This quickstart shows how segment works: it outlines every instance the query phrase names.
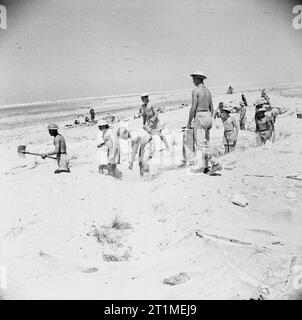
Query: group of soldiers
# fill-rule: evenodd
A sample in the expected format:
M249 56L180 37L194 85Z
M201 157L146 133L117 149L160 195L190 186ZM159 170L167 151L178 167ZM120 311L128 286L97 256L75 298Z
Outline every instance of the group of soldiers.
M224 125L224 142L226 153L234 150L238 136L238 130L246 130L246 122L247 118L246 114L248 105L245 97L242 93L242 99L236 107L232 102L226 105L222 102L220 102L217 109L214 114L214 118L221 118ZM264 88L261 93L261 99L257 99L254 104L255 110L255 114L254 118L255 122L256 144L258 146L265 145L267 141L275 142L275 124L277 116L287 111L288 110L282 111L281 108L273 107L267 92ZM238 115L239 129L236 121L231 121L230 119L232 114L237 113Z
M184 135L183 144L187 142L186 135L192 135L192 147L198 167L190 170L196 173L205 173L209 175L215 175L217 171L221 171L222 167L215 157L210 144L210 132L215 118L221 118L223 125L223 142L226 153L234 151L237 143L239 130L245 130L247 108L248 104L244 94L238 105L220 102L216 112L214 110L211 92L204 84L206 77L202 72L198 71L190 75L195 86L192 92L192 105L190 109L187 125L183 129ZM122 180L122 173L117 166L120 162L121 152L121 141L128 142L130 147L130 154L128 168L132 171L134 161L138 155L139 172L142 177L145 172L149 172L149 164L155 152L155 141L161 141L168 152L171 148L163 132L160 122L158 110L150 104L148 93L142 93L141 98L142 104L139 110L142 121L142 127L130 130L127 123L120 122L117 128L113 128L106 120L99 120L97 124L99 131L97 139L97 156L99 173L110 175ZM255 120L258 145L264 145L266 141L274 139L274 129L276 117L280 114L280 110L272 107L270 100L265 90L263 90L260 99L255 102ZM68 164L66 145L64 137L58 133L58 126L52 123L48 128L50 135L54 137L55 150L41 155L43 159L50 155L57 155L58 168L54 173L70 172ZM189 166L185 154L182 166ZM239 115L238 121L234 116L233 112Z

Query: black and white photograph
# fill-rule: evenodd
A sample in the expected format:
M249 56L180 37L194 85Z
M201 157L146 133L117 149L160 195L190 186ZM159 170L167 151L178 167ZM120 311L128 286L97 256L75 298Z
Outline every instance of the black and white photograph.
M126 315L130 318L151 315L193 315L198 311L194 300L302 300L302 1L265 0L0 0L0 300L107 300L107 306L99 315ZM148 309L120 307L109 301L167 301L163 305L148 303ZM172 301L183 301L176 305Z

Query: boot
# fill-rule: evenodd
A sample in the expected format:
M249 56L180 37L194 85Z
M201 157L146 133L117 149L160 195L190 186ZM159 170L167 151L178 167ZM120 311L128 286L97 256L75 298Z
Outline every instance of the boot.
M210 170L211 169L207 168L202 167L202 168L192 170L193 173L203 173L207 174Z
M213 165L212 166L211 170L206 174L211 175L212 175L218 171L221 171L222 170L222 166L218 163L217 163Z

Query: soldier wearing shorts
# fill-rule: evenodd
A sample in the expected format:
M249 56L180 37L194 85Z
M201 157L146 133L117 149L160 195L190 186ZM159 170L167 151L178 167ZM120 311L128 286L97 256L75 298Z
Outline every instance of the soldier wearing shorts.
M191 124L194 118L194 138L196 147L196 151L197 161L202 159L202 164L200 169L197 171L207 173L211 175L218 171L222 170L221 166L216 160L212 154L211 149L209 145L210 135L210 130L212 127L212 119L214 111L213 108L212 96L208 88L204 85L203 81L207 78L200 72L196 72L191 75L195 88L192 92L192 105L190 110L188 123L186 128L191 129ZM211 165L211 169L209 169L209 161Z
M68 173L70 172L69 165L69 160L67 156L67 149L65 140L63 136L59 133L58 132L58 126L55 124L49 124L48 129L50 136L54 137L54 142L55 150L47 153L44 153L40 156L44 159L48 156L57 155L57 159L58 169L53 173L57 174L64 173L62 172Z

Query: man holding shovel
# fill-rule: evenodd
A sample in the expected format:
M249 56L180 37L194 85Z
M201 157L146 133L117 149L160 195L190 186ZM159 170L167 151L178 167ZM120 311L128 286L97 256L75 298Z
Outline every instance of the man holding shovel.
M55 124L50 124L48 127L49 134L54 137L54 142L55 150L50 152L41 154L42 159L46 159L44 158L54 155L58 156L57 157L58 169L53 173L57 174L62 173L64 172L69 173L70 171L68 166L69 162L67 158L67 152L66 143L64 137L60 134L58 132L58 126Z

